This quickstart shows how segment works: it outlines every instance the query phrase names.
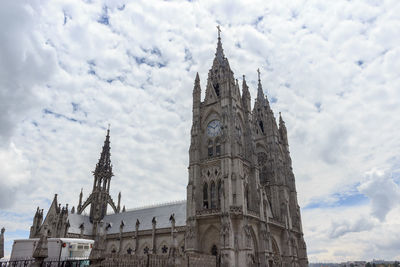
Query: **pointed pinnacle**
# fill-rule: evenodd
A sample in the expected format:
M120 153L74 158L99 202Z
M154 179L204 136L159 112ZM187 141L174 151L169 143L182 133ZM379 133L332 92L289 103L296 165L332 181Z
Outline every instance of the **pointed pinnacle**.
M260 73L259 69L257 69L258 75L258 85L257 98L257 102L258 100L263 107L265 104L265 100L263 91L260 78Z
M217 50L215 56L216 56L218 60L223 60L224 56L223 51L221 40L220 33L221 31L219 25L217 27L218 31L218 35Z
M282 118L281 112L279 112L279 124L282 125L280 124L285 124L284 120Z
M200 81L199 75L197 71L195 81L196 83Z

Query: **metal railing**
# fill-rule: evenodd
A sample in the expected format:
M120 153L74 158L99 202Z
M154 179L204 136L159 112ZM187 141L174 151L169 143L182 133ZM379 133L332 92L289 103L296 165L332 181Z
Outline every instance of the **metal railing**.
M70 258L72 259L58 260L45 260L41 265L41 267L85 267L89 266L90 263L88 259L76 259ZM32 266L35 261L34 259L23 259L19 260L16 260L0 261L0 267L27 267Z

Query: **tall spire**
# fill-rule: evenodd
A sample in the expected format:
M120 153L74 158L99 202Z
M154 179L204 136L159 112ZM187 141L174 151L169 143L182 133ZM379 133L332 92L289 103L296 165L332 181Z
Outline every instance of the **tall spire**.
M197 117L199 115L199 111L198 108L200 107L201 97L201 90L199 74L197 72L194 84L193 93L193 118Z
M260 71L261 70L257 69L258 77L258 86L257 97L256 101L262 106L265 106L265 99L261 83L260 75Z
M110 134L109 136L110 130L110 125L107 130L107 133L99 160L97 164L94 173L94 175L100 175L102 179L107 178L111 178L112 174L112 167L110 157Z
M225 57L223 51L221 39L220 35L221 31L219 24L217 27L218 33L218 38L216 54L215 55L217 60L222 64Z

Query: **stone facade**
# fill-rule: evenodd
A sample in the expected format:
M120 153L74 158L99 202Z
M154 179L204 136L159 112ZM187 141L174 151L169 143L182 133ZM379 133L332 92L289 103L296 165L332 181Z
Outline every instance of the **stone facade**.
M31 229L31 237L39 236L44 225L48 225L48 237L77 237L103 240L100 253L118 255L128 254L135 255L153 254L166 256L172 253L182 256L215 255L221 266L308 266L306 247L303 237L300 210L298 203L285 123L279 114L279 126L262 88L259 71L257 99L251 109L251 97L244 75L241 91L223 51L221 39L218 33L217 48L211 69L209 70L204 101L201 100L200 77L196 75L193 92L193 117L189 155L189 174L186 202L181 202L128 211L120 208L121 193L116 206L109 193L110 183L113 175L110 157L110 137L108 129L101 156L94 172L94 180L92 192L84 203L81 191L76 212L74 207L69 211L67 206L61 208L56 195L45 219L43 221L43 210L37 209ZM84 215L84 210L90 206L90 215ZM113 214L107 214L108 205L113 209Z

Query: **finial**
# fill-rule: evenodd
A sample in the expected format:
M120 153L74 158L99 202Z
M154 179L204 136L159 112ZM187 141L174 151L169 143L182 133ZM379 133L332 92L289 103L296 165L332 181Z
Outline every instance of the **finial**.
M243 75L243 80L245 80L245 75Z
M260 71L258 67L257 71L258 75L258 81L260 81Z
M220 40L220 34L221 32L220 25L215 26L217 27L218 33L218 37Z

